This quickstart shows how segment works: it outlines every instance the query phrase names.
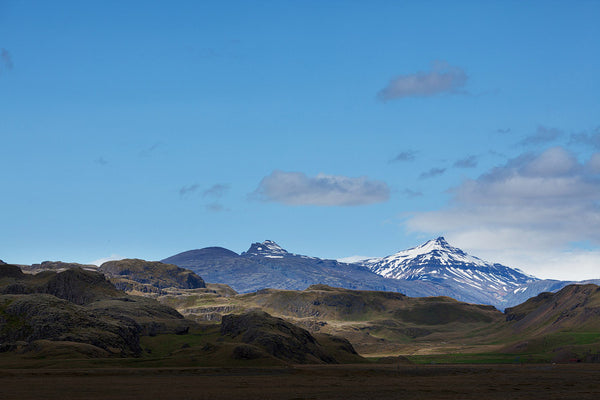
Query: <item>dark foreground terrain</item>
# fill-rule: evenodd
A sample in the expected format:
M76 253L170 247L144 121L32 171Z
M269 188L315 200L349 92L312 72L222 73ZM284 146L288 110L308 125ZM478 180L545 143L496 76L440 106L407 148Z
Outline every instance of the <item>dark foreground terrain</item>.
M345 399L583 399L597 399L600 394L600 364L491 365L384 365L357 365L311 365L264 368L125 368L0 370L0 398L6 400L49 399L185 399Z

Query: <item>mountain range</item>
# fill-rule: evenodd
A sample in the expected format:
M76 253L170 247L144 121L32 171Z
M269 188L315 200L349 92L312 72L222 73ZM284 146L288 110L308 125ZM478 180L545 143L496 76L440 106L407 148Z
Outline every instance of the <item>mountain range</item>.
M390 291L354 290L315 284L301 290L265 289L239 294L222 284L207 283L193 272L171 264L135 259L106 262L95 271L79 264L52 262L38 264L32 269L14 265L0 264L0 359L4 362L26 362L30 357L52 359L133 357L148 365L165 362L169 365L228 365L232 363L306 363L365 362L360 356L391 358L392 363L408 358L421 362L459 362L510 362L523 359L527 362L600 361L600 285L570 285L554 293L544 292L502 313L494 306L461 302L446 296L411 297ZM364 266L349 265L357 270L366 271L386 280L423 286L436 285L446 290L454 278L441 271L444 264L428 270L423 266L428 249L447 262L451 248L439 238L418 250L412 249L408 253L418 254L422 276L416 271L406 279L384 278ZM234 258L259 262L289 259L290 270L303 267L298 259L318 263L320 259L288 253L274 242L253 243L250 249ZM462 254L467 268L488 268ZM496 267L516 279L515 272ZM370 261L382 267L381 260ZM470 274L483 280L485 275ZM449 271L459 270L450 264ZM523 274L525 280L536 279ZM399 268L406 271L408 267L403 264Z
M211 247L183 252L167 258L163 262L192 270L207 281L227 284L240 293L246 293L268 288L295 290L302 290L311 285L318 284L357 290L372 290L400 292L412 297L447 296L466 302L492 305L501 310L518 304L542 292L556 291L570 284L579 283L572 281L543 280L527 274L518 269L484 261L450 245L442 236L414 248L401 251L386 257L369 259L354 263L349 263L290 253L272 240L252 243L248 250L240 254L221 247ZM581 282L600 284L600 279Z

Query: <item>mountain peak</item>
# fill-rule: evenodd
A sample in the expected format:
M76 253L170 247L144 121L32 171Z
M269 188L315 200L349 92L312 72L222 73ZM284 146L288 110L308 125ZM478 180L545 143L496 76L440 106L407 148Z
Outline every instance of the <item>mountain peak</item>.
M448 245L448 243L443 236L441 236L436 239L435 240L436 243L442 245Z
M426 254L435 251L439 251L456 253L460 253L464 254L460 249L453 247L446 241L444 237L441 236L435 239L432 239L416 247L403 251L396 253L397 255L401 255L405 256L408 251L412 257L419 255Z
M245 252L241 255L254 256L260 256L270 258L282 258L289 253L275 242L271 240L266 240L261 243L258 242L252 243L251 247Z
M497 299L525 284L537 279L519 271L499 264L493 264L470 255L458 248L450 245L444 238L440 236L416 247L364 264L374 272L388 278L412 280L420 280L436 282L451 282L466 290L485 291Z

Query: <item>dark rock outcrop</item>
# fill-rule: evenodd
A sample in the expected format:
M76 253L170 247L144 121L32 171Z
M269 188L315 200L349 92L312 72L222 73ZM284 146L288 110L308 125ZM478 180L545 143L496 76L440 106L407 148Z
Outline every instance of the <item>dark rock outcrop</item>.
M3 264L0 264L0 280L5 279L3 278L23 279L24 275L25 275L19 267L14 265L10 265L5 263L1 263Z
M42 292L53 295L59 298L64 299L76 304L86 304L102 298L117 296L122 294L101 274L80 269L69 269L52 276L41 289Z
M315 337L307 331L280 318L276 318L262 311L251 311L241 315L232 314L223 316L221 326L221 334L240 339L243 343L254 346L279 359L290 362L301 363L337 363L336 356L324 348ZM356 354L352 346L345 339L335 338L345 343L337 343L336 351L342 351L351 354ZM251 358L256 357L258 353L246 347L238 349L233 356Z
M127 295L113 286L101 273L75 268L67 269L60 272L46 271L33 275L24 273L16 266L0 265L0 351L21 350L63 352L68 348L77 353L89 355L97 354L127 356L138 356L141 351L139 343L140 335L154 335L163 333L186 334L194 323L185 319L174 309L159 303L153 299ZM52 345L60 341L63 345Z
M29 343L43 339L55 341L65 341L87 343L105 350L112 354L125 355L136 355L140 353L141 349L139 345L139 326L133 321L126 322L104 317L100 318L90 313L86 308L48 294L30 294L28 295L6 295L0 296L0 350L11 350L14 343L23 341Z
M110 261L101 265L100 271L107 275L116 285L123 285L135 289L139 288L143 292L149 292L153 289L143 289L143 285L149 285L158 289L169 288L188 289L205 288L206 285L203 279L192 271L174 265L137 259L127 259L116 261ZM131 282L136 282L142 285L136 285Z
M0 293L7 294L27 294L42 293L49 294L76 304L85 304L101 298L124 295L121 291L117 290L102 274L77 268L69 269L57 273L50 271L41 272L35 275L25 274L17 266L3 265L0 269L0 280L4 284L0 284Z

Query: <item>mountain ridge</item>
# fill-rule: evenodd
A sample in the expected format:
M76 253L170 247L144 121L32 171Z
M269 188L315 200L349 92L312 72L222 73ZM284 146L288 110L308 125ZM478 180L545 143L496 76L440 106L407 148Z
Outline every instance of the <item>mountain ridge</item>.
M247 251L238 254L228 249L212 247L182 252L161 261L191 269L208 281L228 284L241 294L267 288L297 290L302 290L313 284L322 284L350 289L400 292L412 297L447 296L466 302L493 305L501 310L520 303L544 291L556 291L577 281L541 280L518 269L485 261L449 244L442 236L410 249L401 251L386 257L366 259L360 262L348 263L291 253L272 240L252 243ZM587 283L600 283L600 279L585 281Z

